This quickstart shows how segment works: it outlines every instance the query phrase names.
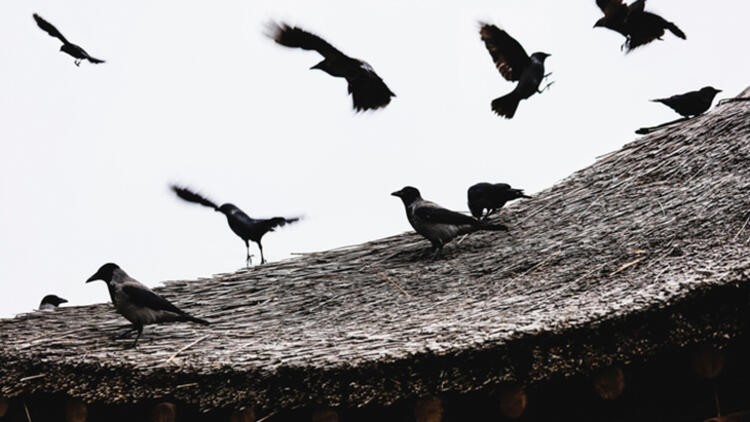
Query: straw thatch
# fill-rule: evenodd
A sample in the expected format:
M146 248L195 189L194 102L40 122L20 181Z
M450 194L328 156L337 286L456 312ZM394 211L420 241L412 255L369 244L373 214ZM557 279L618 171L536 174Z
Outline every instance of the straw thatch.
M143 341L136 350L123 350L124 343L109 339L125 321L108 304L63 308L57 312L32 314L0 322L0 396L59 391L89 401L124 403L165 396L207 408L252 406L267 410L314 405L355 407L432 394L485 390L507 381L532 383L593 370L610 364L642 361L660 353L697 342L724 343L743 333L749 316L750 274L750 103L726 104L708 114L634 141L535 197L504 210L499 219L511 228L510 233L478 233L446 246L442 260L423 259L421 255L429 243L411 233L191 282L170 282L158 291L187 311L211 320L209 328L182 324L147 327Z

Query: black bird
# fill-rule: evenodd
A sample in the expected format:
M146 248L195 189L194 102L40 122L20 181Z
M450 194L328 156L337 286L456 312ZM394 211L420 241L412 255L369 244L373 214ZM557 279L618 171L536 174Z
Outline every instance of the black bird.
M39 310L44 310L42 311L50 310L54 310L58 308L60 304L69 302L65 299L52 294L50 295L46 295L42 300L39 306Z
M667 98L650 100L654 102L659 102L671 108L684 117L688 117L700 115L709 109L717 93L722 91L709 86L696 91L687 92L683 94L675 95Z
M501 224L486 224L474 218L442 207L432 202L423 199L418 189L407 186L391 194L402 199L408 220L415 231L429 240L432 245L431 251L437 256L445 244L460 235L471 233L481 230L500 231L508 231L507 227Z
M509 184L503 183L498 183L494 184L483 182L474 185L469 188L467 193L468 199L468 206L473 216L478 219L485 219L495 212L500 209L509 201L521 198L532 198L526 195L522 189L514 189ZM483 216L485 208L488 212Z
M661 39L667 29L679 38L686 39L686 35L674 24L653 13L645 11L645 0L638 0L627 6L622 0L596 0L597 4L605 15L595 23L594 27L604 27L619 33L626 38L624 46L627 53L638 47L649 43L656 39Z
M206 325L210 323L206 320L194 317L179 309L168 301L154 292L146 286L131 277L117 265L113 263L107 263L100 267L96 273L86 280L86 283L97 280L106 281L111 299L115 307L116 311L132 323L132 328L123 334L127 335L132 331L137 331L137 336L130 347L135 347L142 333L144 325L159 323L176 322L193 322Z
M542 52L536 52L529 56L519 42L514 39L505 31L500 29L494 25L484 23L480 23L480 35L498 70L507 81L518 81L516 87L508 94L492 101L492 110L499 115L509 119L513 117L520 101L528 98L535 93L541 93L550 86L552 82L539 91L539 84L549 75L545 75L544 63L549 54Z
M35 13L33 17L39 27L51 36L59 39L64 44L60 47L60 51L65 52L76 59L74 62L76 66L79 66L82 60L87 60L90 62L95 64L104 63L104 61L90 56L84 49L77 45L69 42L52 24L42 18L42 17Z
M344 77L348 83L348 93L352 95L353 107L356 111L372 110L387 106L395 95L386 85L369 64L363 61L346 55L318 36L297 27L292 27L284 23L278 24L270 22L268 36L279 44L287 47L300 48L307 50L314 50L323 56L324 60L311 67L311 69L319 69L335 77Z
M297 217L292 218L280 217L275 217L268 219L255 219L250 217L239 208L231 203L226 203L219 206L212 201L186 188L173 185L170 188L182 199L189 202L197 203L204 206L212 208L216 211L223 213L226 217L231 230L245 242L247 252L246 259L246 265L250 265L251 257L249 250L249 241L251 240L257 244L259 248L261 256L261 265L266 262L263 253L263 248L261 242L263 236L277 227L296 222L301 218Z

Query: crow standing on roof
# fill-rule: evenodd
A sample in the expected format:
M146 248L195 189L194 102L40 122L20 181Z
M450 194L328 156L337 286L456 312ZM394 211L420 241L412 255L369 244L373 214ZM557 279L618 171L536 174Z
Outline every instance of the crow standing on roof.
M255 219L250 217L236 206L230 203L226 203L219 206L212 201L186 188L173 185L170 187L180 198L186 201L199 204L213 209L224 214L232 231L245 242L247 252L246 259L246 265L251 264L251 256L249 252L249 239L258 245L261 255L261 265L266 262L263 253L263 248L261 242L262 237L267 233L287 224L297 222L299 217L290 218L282 217L275 217L268 219Z
M480 219L485 219L495 212L500 209L509 201L521 198L532 198L526 195L522 189L515 189L505 183L498 183L494 184L483 182L474 185L469 188L467 193L469 209L474 217ZM484 210L489 211L483 216Z
M529 56L521 45L505 31L500 29L494 25L484 23L480 23L480 36L491 56L497 69L506 80L518 82L513 91L506 95L492 101L491 105L494 112L509 119L513 117L520 101L528 98L535 93L541 93L553 83L551 82L540 91L539 86L545 77L544 63L549 54L542 52L536 52Z
M293 47L316 51L323 56L324 60L311 67L311 69L319 69L335 77L344 77L348 83L348 92L352 95L353 107L356 111L372 110L384 107L390 103L392 97L396 96L386 85L369 64L361 60L349 57L318 36L299 28L284 24L269 23L269 37L279 44L288 47Z
M627 53L638 47L649 43L656 39L661 39L667 29L679 38L686 39L686 35L673 23L665 20L660 16L644 10L646 0L638 0L627 6L622 0L596 0L597 4L605 15L595 23L594 27L604 27L619 33L626 38L624 46Z
M97 280L102 280L106 282L113 303L117 312L132 323L132 329L124 333L126 335L133 330L137 330L137 336L130 347L135 347L142 333L144 325L171 322L193 322L201 324L210 324L205 320L194 317L179 309L168 301L155 293L146 286L131 277L117 265L113 263L107 263L100 267L98 271L88 279L86 283Z
M685 117L697 116L703 113L709 109L717 93L722 91L708 86L699 90L671 96L672 97L650 100L654 102L659 102L671 108L679 114Z
M33 17L39 27L51 36L59 39L64 44L60 47L60 51L64 52L76 59L74 62L76 66L79 66L82 60L87 60L90 62L95 64L104 63L104 61L90 56L84 49L77 45L69 42L53 25L35 13Z
M405 207L407 217L409 222L416 232L428 239L432 244L432 250L435 257L439 254L445 244L457 236L481 230L500 231L508 231L507 227L501 224L486 224L474 218L442 207L432 202L423 199L418 189L410 186L406 186L400 190L392 193L391 195L401 198Z
M43 311L54 310L58 308L60 304L69 302L65 299L52 294L50 295L45 295L40 304L39 309Z

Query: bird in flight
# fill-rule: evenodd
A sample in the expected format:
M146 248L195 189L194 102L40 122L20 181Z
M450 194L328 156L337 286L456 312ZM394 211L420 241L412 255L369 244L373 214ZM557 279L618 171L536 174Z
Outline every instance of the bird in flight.
M671 96L672 97L650 100L654 102L659 102L671 108L679 114L685 117L697 116L703 113L709 109L716 95L722 91L707 85L699 90Z
M263 253L263 248L261 242L262 237L267 233L273 231L276 227L280 227L290 223L297 222L300 218L275 217L267 219L259 219L251 218L238 207L230 203L225 203L220 206L201 195L187 188L174 185L170 187L178 197L188 202L196 203L214 209L215 211L223 213L226 217L231 230L245 242L247 254L246 255L246 266L251 265L251 256L249 250L249 241L251 240L257 244L259 248L261 256L261 264L266 263Z
M676 25L653 13L645 11L645 0L638 0L627 6L622 0L596 0L597 4L605 15L595 23L594 27L604 27L619 33L627 39L622 47L628 52L636 48L649 43L657 39L661 40L667 29L679 38L686 39L686 35Z
M522 189L514 189L509 184L503 183L498 183L494 184L483 182L471 186L467 191L469 209L474 217L478 219L485 219L495 212L500 209L509 201L521 198L532 198L526 195ZM487 210L487 214L483 215L485 210Z
M536 52L529 56L519 42L512 37L505 31L492 24L480 23L480 35L497 69L506 80L518 82L513 90L508 94L491 101L492 110L499 115L510 119L514 116L520 101L528 98L536 93L540 93L547 89L553 82L548 83L543 89L539 91L539 85L550 74L545 74L544 63L549 54L542 52Z
M146 286L131 277L115 263L108 263L101 266L96 273L86 280L86 283L97 280L101 280L107 283L109 294L117 312L131 322L132 326L121 338L133 331L137 331L136 337L130 348L134 348L142 334L144 325L171 322L192 322L206 325L210 323L206 320L194 317L181 310L167 300L155 293Z
M416 187L407 186L391 194L401 199L405 207L407 219L415 231L430 241L432 246L433 257L437 257L444 245L459 235L471 233L481 230L500 231L508 231L507 227L501 224L487 224L467 215L444 208L430 201L424 200Z
M52 294L43 297L39 307L39 310L45 311L50 310L54 310L58 308L60 304L69 302L65 299Z
M95 64L104 63L104 61L90 56L84 49L77 45L70 42L50 23L34 12L33 17L39 27L51 36L59 39L63 44L60 48L60 50L75 58L74 62L76 66L79 66L82 60L87 60L90 62Z
M318 36L297 27L293 27L286 24L268 23L268 36L281 45L293 48L300 48L306 50L314 50L323 56L323 60L310 68L319 69L332 76L345 78L348 84L348 92L352 97L354 111L374 110L387 106L395 95L375 72L369 64L363 61L346 55Z

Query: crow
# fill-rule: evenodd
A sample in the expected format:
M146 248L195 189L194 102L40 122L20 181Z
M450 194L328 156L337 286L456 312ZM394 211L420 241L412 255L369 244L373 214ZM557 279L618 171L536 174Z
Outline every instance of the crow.
M535 93L540 93L547 89L553 82L548 83L543 89L539 91L539 84L549 75L545 75L544 64L546 58L550 56L547 52L536 52L529 56L521 45L505 31L500 29L494 25L480 22L480 36L491 56L497 69L506 80L519 82L512 92L491 102L492 110L499 115L510 119L514 116L520 101L528 98Z
M686 35L674 23L667 21L660 16L644 10L646 0L638 0L627 6L622 0L596 0L597 4L605 15L595 23L594 27L605 27L621 34L626 38L623 48L628 52L638 47L649 43L656 39L661 39L667 29L679 38L686 39Z
M671 96L672 97L650 100L654 102L659 102L671 108L679 114L685 117L697 116L703 113L709 109L717 93L722 91L707 85L699 90Z
M40 303L39 310L45 311L54 310L58 308L60 304L69 302L65 299L52 294L45 296Z
M172 185L171 188L178 197L186 201L199 204L213 209L224 214L232 231L245 242L247 252L246 257L246 267L251 263L251 256L249 252L249 239L257 244L259 248L261 256L261 264L266 263L263 253L263 248L261 242L262 237L267 233L287 224L296 222L301 218L297 217L290 218L282 217L275 217L268 219L255 219L250 217L239 208L231 203L225 203L220 206L199 194L192 191L188 188Z
M468 199L468 206L473 216L478 219L485 219L495 212L500 209L509 201L520 198L532 198L529 196L525 195L522 189L515 189L505 183L498 183L494 184L484 182L473 185L469 188L467 193ZM488 212L483 216L485 208Z
M430 241L432 246L433 257L437 257L444 245L459 235L471 233L481 230L500 231L508 231L507 227L501 224L486 224L474 218L442 207L432 202L423 199L418 189L411 186L407 186L390 194L402 199L406 211L407 219L415 231Z
M69 42L52 24L45 20L40 16L34 12L33 17L39 27L51 36L59 39L63 44L60 48L60 50L75 58L74 62L76 66L79 66L82 60L87 60L90 62L95 64L104 63L104 61L90 56L84 49L77 45Z
M277 43L283 46L308 50L315 50L324 57L322 61L311 67L311 69L319 69L332 76L345 78L348 84L348 93L352 95L353 107L355 111L373 110L387 106L395 95L386 85L369 64L361 60L349 57L318 36L297 27L293 27L286 24L269 23L267 35Z
M132 326L122 337L133 331L137 331L136 337L130 348L134 348L143 331L144 325L171 322L192 322L206 325L210 323L206 320L194 317L179 309L168 301L154 292L146 286L131 277L117 265L113 263L106 263L100 267L96 273L86 280L86 283L97 280L106 281L111 299L117 312L131 322Z

